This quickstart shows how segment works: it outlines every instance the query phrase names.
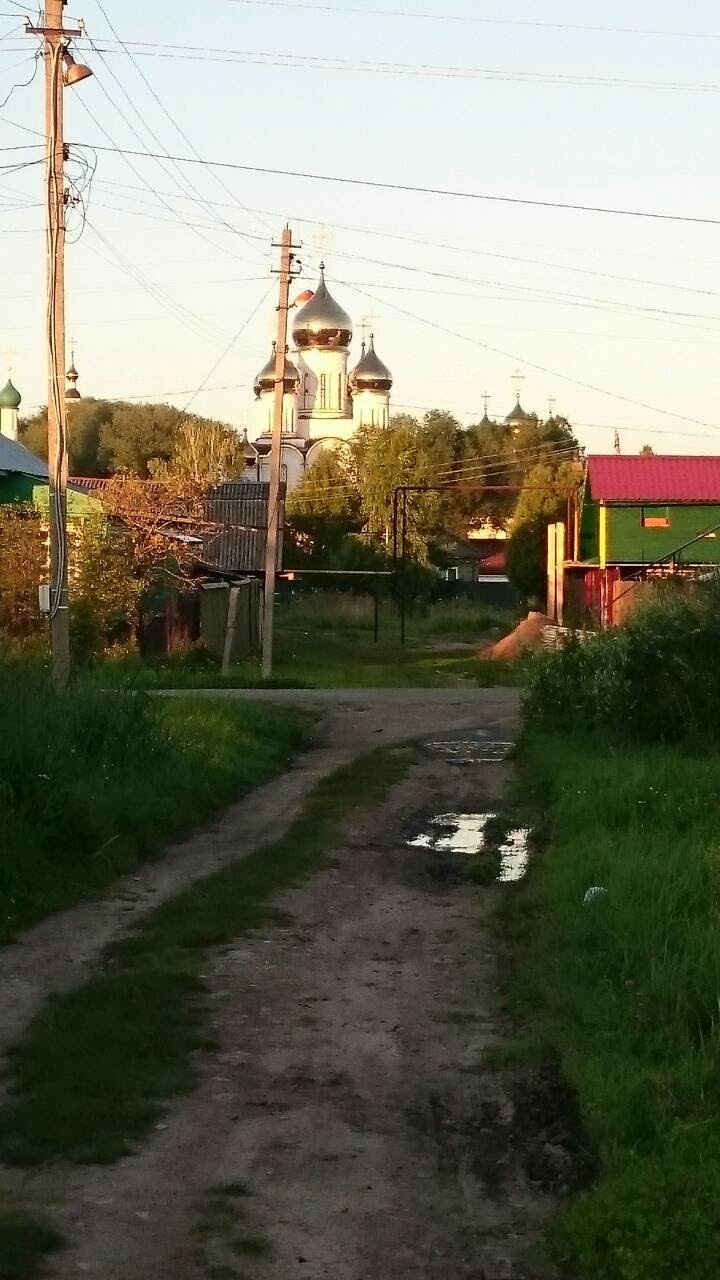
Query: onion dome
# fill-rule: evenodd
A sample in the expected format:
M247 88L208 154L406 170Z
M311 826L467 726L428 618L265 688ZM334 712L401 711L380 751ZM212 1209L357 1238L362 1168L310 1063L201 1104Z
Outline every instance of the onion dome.
M0 409L18 409L21 403L21 396L9 378L7 383L4 388L0 391Z
M69 384L65 392L65 400L78 400L82 398L77 388L77 384L79 375L74 363L74 351L71 358L71 364L66 373L66 377Z
M512 412L507 415L505 419L505 423L511 426L518 427L523 424L531 422L535 420L532 416L528 414L523 410L518 397L516 404Z
M374 335L371 335L368 349L362 343L362 355L360 361L350 375L350 385L353 392L369 390L386 392L391 390L393 382L392 374L388 368L380 359L375 351L374 340Z
M293 323L292 336L297 348L327 347L345 349L349 346L352 336L352 321L348 315L331 296L326 286L324 273L325 268L323 263L320 267L321 275L320 281L313 295L298 312Z
M258 451L249 440L246 426L243 430L240 442L240 448L246 468L250 468L256 466L258 457Z
M277 344L273 341L271 357L255 378L254 385L255 396L259 399L263 392L275 390L275 369ZM299 380L299 374L297 369L286 354L284 369L284 392L292 393L296 390Z

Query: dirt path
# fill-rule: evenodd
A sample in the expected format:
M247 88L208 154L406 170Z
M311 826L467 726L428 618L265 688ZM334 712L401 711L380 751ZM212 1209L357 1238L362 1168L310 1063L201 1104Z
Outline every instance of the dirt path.
M349 826L329 868L278 900L291 922L222 950L208 965L212 1020L220 1048L206 1055L200 1089L173 1106L165 1122L139 1153L110 1168L56 1169L2 1178L21 1182L27 1196L49 1205L75 1243L54 1265L57 1280L89 1274L108 1280L377 1280L514 1280L548 1274L532 1269L525 1255L559 1190L572 1180L572 1144L565 1127L564 1102L553 1083L526 1073L494 1072L484 1055L506 1035L498 992L500 953L493 916L497 896L514 887L477 888L457 879L434 852L409 849L407 840L431 813L493 810L503 794L507 764L471 762L451 741L479 729L479 738L512 737L515 710L508 700L480 707L420 705L420 696L394 716L381 701L358 718L342 713L330 721L324 751L368 749L382 728L385 741L424 734L446 745L426 751L382 807Z
M469 695L443 690L430 702L422 691L363 691L348 704L346 691L319 691L315 697L304 691L272 691L271 700L306 707L323 715L316 747L298 760L295 767L226 811L217 824L170 848L162 859L151 862L137 874L120 880L103 900L84 904L40 923L15 944L0 950L0 1055L17 1038L44 994L76 986L110 940L148 911L195 879L283 834L300 811L305 795L321 778L379 743L399 741L431 731L436 724L451 728L506 724L511 734L516 719L517 693L513 690L471 690ZM398 702L387 696L397 692L403 695ZM219 696L237 696L223 691Z

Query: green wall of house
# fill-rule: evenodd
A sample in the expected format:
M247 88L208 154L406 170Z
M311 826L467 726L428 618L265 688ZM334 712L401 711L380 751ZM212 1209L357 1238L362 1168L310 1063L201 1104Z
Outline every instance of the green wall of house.
M714 526L720 526L720 504L676 505L659 503L642 505L606 505L606 524L607 534L606 559L608 564L632 564L651 563L669 555L682 545ZM588 503L583 514L583 559L597 562L599 555L599 504ZM686 563L703 564L720 564L720 528L717 534L694 544L679 558ZM643 527L643 513L654 517L668 518L668 527Z
M17 503L30 503L43 515L49 515L49 490L46 482L20 473L12 473L0 474L0 504ZM97 499L75 490L68 489L68 514L70 518L82 519L102 511L102 505Z

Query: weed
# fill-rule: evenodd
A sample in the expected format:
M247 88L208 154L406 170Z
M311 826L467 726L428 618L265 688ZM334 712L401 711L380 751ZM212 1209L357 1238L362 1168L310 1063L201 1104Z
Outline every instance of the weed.
M272 1251L272 1245L268 1238L258 1233L236 1234L229 1243L230 1247L235 1254L241 1257L268 1257Z
M48 1256L64 1247L65 1241L55 1228L26 1211L0 1210L0 1280L33 1280L45 1273L44 1263Z

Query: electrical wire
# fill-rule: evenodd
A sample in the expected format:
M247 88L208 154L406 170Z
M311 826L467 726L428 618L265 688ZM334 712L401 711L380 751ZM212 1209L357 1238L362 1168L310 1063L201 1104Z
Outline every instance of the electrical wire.
M540 28L554 30L568 30L654 37L712 40L720 39L720 33L688 31L580 24L527 19L500 18L427 11L389 9L305 3L300 0L227 0L227 2L249 6L274 9L278 8L320 13L334 13L345 16L350 14L362 16L365 21L378 17L385 17L446 23L476 24L525 28Z
M572 384L630 405L695 425L718 429L717 425L647 403L597 385L589 383L572 375L552 369L537 362L525 359L469 335L460 333L423 316L419 316L391 302L384 302L375 295L357 286L351 286L359 293L377 303L388 306L399 313L424 325L512 361L515 365L520 364Z
M375 189L399 191L409 193L534 207L551 208L568 211L703 225L720 226L720 218L637 210L564 202L550 201L433 187L387 182L370 179L267 167L204 159L198 160L192 156L169 156L179 163L200 164L214 168L257 173ZM151 152L121 148L116 145L109 147L97 145L97 151L111 151L126 156L159 159L163 157Z
M32 73L29 79L23 82L19 82L12 85L5 98L0 103L0 109L5 107L16 90L22 88L27 87L34 81L38 68L41 54L37 52L33 59L34 64Z
M274 283L272 280L268 288L222 352L183 408L182 413L185 414L198 395L205 389L206 384L222 363L256 315L274 287Z
M183 140L189 147L198 160L203 160L191 139L180 126L175 115L168 110L151 82L137 62L135 55L130 50L127 44L120 37L118 32L112 23L101 0L96 0L97 5L111 30L133 64L155 101ZM251 212L219 175L212 173L215 180L226 193L230 194L235 205L239 207L246 213ZM263 219L254 215L261 226L272 235L271 229ZM205 197L201 196L209 208L212 202L205 201Z
M410 64L397 61L387 62L316 55L299 55L282 51L238 50L197 46L159 45L149 46L140 41L133 41L133 56L226 65L252 65L292 70L366 74L389 77L432 79L440 78L466 81L479 80L485 82L531 84L570 88L590 88L682 92L717 94L720 90L720 83L711 82L640 80L556 72L522 71L499 68L433 64ZM100 47L90 42L96 53L116 53L117 49Z

